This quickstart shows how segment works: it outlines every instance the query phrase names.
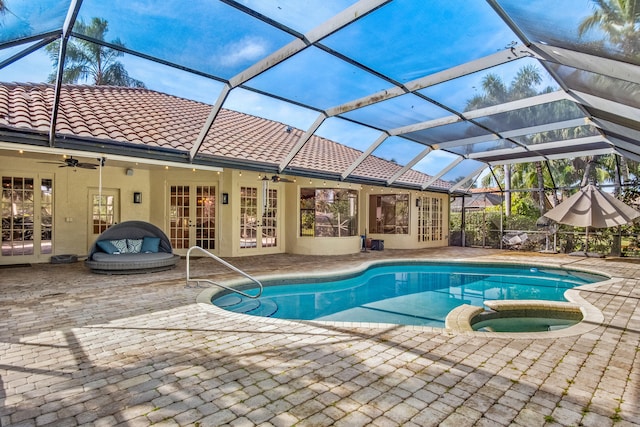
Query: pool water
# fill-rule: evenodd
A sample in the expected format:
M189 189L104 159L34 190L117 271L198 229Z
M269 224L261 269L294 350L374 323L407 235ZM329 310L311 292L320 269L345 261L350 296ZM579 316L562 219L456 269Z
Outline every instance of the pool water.
M487 300L535 299L540 300L565 301L563 292L573 287L603 280L607 277L570 270L536 267L481 265L412 263L377 266L371 267L358 275L329 282L297 283L274 285L266 283L261 298L252 300L233 293L212 299L214 304L227 310L259 316L286 319L385 323L442 327L449 311L463 304L481 306ZM244 292L256 294L257 289Z

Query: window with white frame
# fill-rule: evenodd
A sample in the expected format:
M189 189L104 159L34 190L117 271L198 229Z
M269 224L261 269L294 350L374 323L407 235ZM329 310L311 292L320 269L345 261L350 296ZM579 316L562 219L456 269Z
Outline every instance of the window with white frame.
M388 195L370 195L369 202L369 233L395 234L409 234L409 194L390 194Z
M354 236L358 235L357 224L357 208L358 202L356 190L333 188L301 188L300 193L300 236L327 237L341 237Z

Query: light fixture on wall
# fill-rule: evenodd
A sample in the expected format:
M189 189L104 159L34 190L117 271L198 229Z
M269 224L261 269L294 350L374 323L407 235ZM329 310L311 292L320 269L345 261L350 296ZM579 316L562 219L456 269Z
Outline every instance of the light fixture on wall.
M126 171L125 170L127 176L133 176L134 172L135 171L131 168L127 168Z
M133 203L138 204L142 203L141 202L141 192L134 192L133 195Z

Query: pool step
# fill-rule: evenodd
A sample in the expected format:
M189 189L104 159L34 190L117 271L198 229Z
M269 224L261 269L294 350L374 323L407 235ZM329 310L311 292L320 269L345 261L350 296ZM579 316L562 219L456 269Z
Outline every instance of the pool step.
M236 295L226 295L222 297L215 300L214 304L222 308L226 308L231 306L236 305L242 302L242 298L240 296Z
M246 314L249 314L264 317L270 317L277 312L278 308L277 304L274 301L267 299L263 300L259 300L260 306L254 310Z
M278 308L277 304L273 301L269 299L250 299L237 295L226 295L213 301L215 305L229 311L263 317L270 317L277 312Z
M226 307L227 310L239 313L247 314L255 310L260 307L260 302L256 300L247 300L230 307Z

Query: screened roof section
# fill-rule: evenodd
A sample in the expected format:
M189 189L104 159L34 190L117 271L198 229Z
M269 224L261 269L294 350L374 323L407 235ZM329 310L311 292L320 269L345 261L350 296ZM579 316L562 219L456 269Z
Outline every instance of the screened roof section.
M326 178L357 182L365 175L385 186L462 191L487 168L508 163L543 161L550 165L557 159L613 153L640 161L640 10L615 10L626 2L565 0L559 8L557 0L469 0L462 4L446 0L242 0L141 0L133 2L126 0L3 0L5 9L0 15L0 82L51 82L59 95L64 71L51 58L62 54L68 69L77 63L76 41L107 47L122 53L117 58L132 81L142 82L146 88L210 105L208 118L199 122L200 133L189 145L174 148L176 161L216 166L217 158L202 152L206 136L215 131L221 110L229 109L268 119L300 130L290 150L270 165L256 165L256 169L323 177L323 170L294 168L295 156L310 155L308 148L312 135L328 139L362 152L358 158L339 163L339 171L326 172ZM63 146L56 122L56 105L53 101L48 147ZM376 163L367 161L371 155L400 165L395 170L362 172ZM100 34L91 23L97 18L109 24L106 32ZM614 4L614 9L601 9L604 4ZM5 137L12 130L0 129ZM91 84L91 78L76 81ZM234 166L232 158L224 166Z

